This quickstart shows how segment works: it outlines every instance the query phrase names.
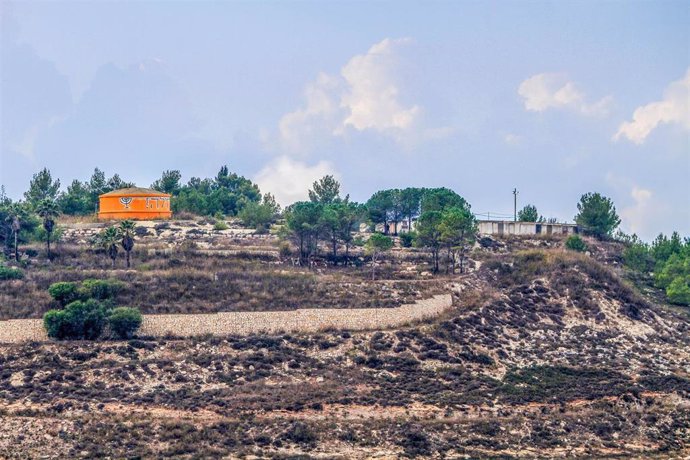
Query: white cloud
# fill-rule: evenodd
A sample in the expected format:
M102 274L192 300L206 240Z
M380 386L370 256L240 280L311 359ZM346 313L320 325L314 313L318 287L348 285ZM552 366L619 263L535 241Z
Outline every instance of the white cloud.
M330 163L323 161L311 166L284 156L277 158L258 172L254 179L262 191L272 193L280 204L285 206L308 198L308 190L315 181L326 175L334 175L337 179L338 175Z
M632 115L632 121L622 123L613 138L617 142L622 136L636 144L642 144L651 132L660 124L679 124L690 131L690 68L682 79L672 82L664 91L663 99L637 108Z
M304 152L310 150L316 144L330 137L346 135L349 129L358 132L370 130L378 132L393 138L400 143L410 138L423 110L417 105L406 106L400 100L400 89L396 80L395 72L398 49L408 43L409 39L392 40L387 38L373 46L365 53L352 57L342 68L339 75L319 74L316 80L308 85L305 91L305 106L284 115L279 122L279 129L282 146L290 152ZM434 137L440 133L435 130L419 133L425 137Z
M524 100L525 110L541 112L550 109L568 109L578 111L584 115L599 116L606 115L612 100L612 96L607 96L593 103L587 103L585 95L572 81L568 81L564 74L556 73L543 73L532 76L521 83L518 89L518 93Z
M418 116L420 111L419 106L403 107L398 99L399 90L395 83L393 72L395 65L395 47L408 43L409 39L392 40L387 38L372 46L366 54L354 56L343 68L341 73L347 84L347 89L341 98L341 106L349 112L349 116L342 122L346 126L351 126L358 130L373 129L379 131L385 131L391 129L406 129L410 127Z
M654 227L663 215L660 205L657 201L652 190L634 185L630 193L633 203L620 211L622 225L631 233L635 233L644 237L649 237L651 233L655 231Z

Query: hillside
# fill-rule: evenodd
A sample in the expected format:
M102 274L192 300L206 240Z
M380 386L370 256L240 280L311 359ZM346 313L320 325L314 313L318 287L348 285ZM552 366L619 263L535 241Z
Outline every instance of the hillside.
M591 257L564 251L558 239L490 241L473 255L475 269L469 274L436 278L454 292L454 307L436 320L392 330L363 332L325 331L321 333L239 337L206 337L186 340L141 338L127 342L44 343L0 347L0 457L87 458L156 457L211 458L251 456L279 458L454 458L484 458L625 457L682 458L690 453L690 320L643 295L619 276L616 245L598 245ZM424 284L421 272L404 268L420 255L412 253L388 261L384 272L402 286ZM357 277L356 270L339 272L311 272L317 282L336 276ZM174 277L180 269L147 262ZM249 254L241 258L254 265L262 258ZM341 295L345 306L358 304ZM406 282L403 273L416 273ZM351 299L365 294L350 291Z

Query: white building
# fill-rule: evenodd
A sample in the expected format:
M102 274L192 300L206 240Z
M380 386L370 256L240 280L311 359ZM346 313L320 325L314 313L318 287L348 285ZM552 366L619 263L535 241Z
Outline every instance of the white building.
M518 222L510 221L488 220L478 220L479 233L485 235L568 235L580 233L576 224L558 223Z

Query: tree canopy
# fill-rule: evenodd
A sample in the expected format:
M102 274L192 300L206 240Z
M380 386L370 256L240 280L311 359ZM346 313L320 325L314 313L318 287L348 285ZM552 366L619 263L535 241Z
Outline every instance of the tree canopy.
M584 194L577 205L578 213L575 217L576 222L584 234L592 235L601 238L610 237L621 222L612 200L596 192Z

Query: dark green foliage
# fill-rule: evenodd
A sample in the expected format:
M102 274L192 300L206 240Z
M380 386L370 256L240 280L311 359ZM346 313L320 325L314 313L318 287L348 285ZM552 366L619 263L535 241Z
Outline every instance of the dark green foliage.
M301 265L307 264L310 258L316 250L318 243L319 236L322 231L322 219L323 207L320 203L308 202L296 202L285 210L287 226L295 243L299 249Z
M519 211L517 215L518 221L525 222L539 222L539 215L536 206L529 204Z
M678 233L674 232L669 238L661 234L649 245L639 240L635 235L631 237L623 235L619 238L628 245L623 254L625 265L636 271L644 273L654 270L654 284L665 291L668 300L672 303L680 305L690 305L690 239L683 240Z
M280 207L273 196L269 193L265 194L261 203L250 201L239 211L238 216L246 227L254 228L259 232L264 232L268 230L270 226L276 219L280 211Z
M162 177L154 182L151 186L152 189L156 190L176 196L179 193L181 186L180 182L181 178L181 174L179 170L167 170L162 173Z
M118 280L110 279L105 280L99 279L89 279L82 281L81 288L87 297L98 300L109 300L115 298L120 291L124 288L124 283Z
M401 233L400 236L400 242L402 247L408 248L413 246L415 238L416 238L416 233L414 232L407 232L405 233Z
M565 247L570 250L578 252L585 252L587 249L587 245L581 237L577 235L572 235L565 241Z
M50 172L46 167L38 173L34 174L30 182L29 189L24 195L25 199L29 205L36 206L40 202L47 199L54 202L59 196L60 183L59 179L53 180Z
M438 211L427 211L421 215L417 222L416 230L417 234L416 243L421 247L428 249L432 255L432 264L434 273L438 271L439 263L439 253L442 246L441 235L441 229L440 224L442 220L442 212Z
M79 287L78 283L72 282L59 282L49 285L48 291L52 298L64 306L77 300L85 300L84 291Z
M307 191L311 202L323 204L331 204L340 201L340 183L331 175L326 175L318 181L315 181L312 186L312 190Z
M675 304L689 306L690 304L690 275L676 277L666 288L666 293L670 302Z
M24 278L24 274L21 269L12 267L8 267L4 265L0 265L0 280L16 280Z
M455 192L447 188L443 187L442 188L424 189L421 200L421 212L422 214L429 211L439 211L441 212L451 208L455 208L469 210L470 206L464 198Z
M72 282L57 282L50 285L48 291L52 298L61 304L66 305L78 300L85 301L89 299L93 299L101 301L106 301L113 300L124 287L124 283L120 281L112 279L105 280L95 279L86 279L80 283Z
M68 187L66 192L61 195L58 199L59 206L62 213L68 215L86 215L94 213L96 210L96 203L92 200L90 191L87 184L75 179Z
M257 185L245 178L234 173L230 173L227 166L223 166L214 179L202 179L193 177L186 185L180 188L178 196L173 201L173 211L185 211L202 215L214 215L219 212L224 215L236 216L248 202L258 203L261 199L261 194Z
M69 339L76 340L93 340L99 337L103 330L106 324L106 310L101 303L93 299L85 301L75 301L66 306L64 310L50 310L44 316L44 326L49 337L61 340Z
M118 337L123 339L127 339L131 338L141 325L142 321L142 316L138 308L118 307L111 311L108 317L108 323L111 331Z
M595 236L598 238L610 237L613 233L620 223L620 219L613 204L612 200L596 192L583 195L577 205L578 213L575 217L576 222L581 229L583 233Z
M94 213L98 210L98 199L99 195L121 188L134 187L133 183L123 181L118 174L114 174L110 179L106 179L104 172L96 168L89 181L83 182L75 180L69 185L66 192L59 195L57 202L62 213L66 215L86 215Z

